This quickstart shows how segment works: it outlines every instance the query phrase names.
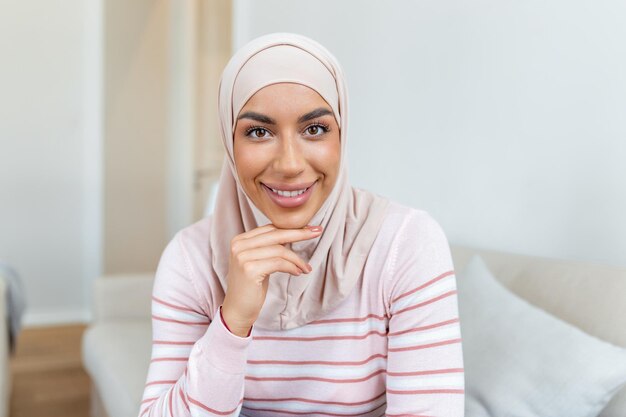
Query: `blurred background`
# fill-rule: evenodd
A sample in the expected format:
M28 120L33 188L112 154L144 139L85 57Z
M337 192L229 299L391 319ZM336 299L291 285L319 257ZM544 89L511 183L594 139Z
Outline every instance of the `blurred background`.
M352 184L430 212L441 223L451 243L511 252L626 267L626 3L622 1L410 0L315 0L62 0L58 1L0 0L0 260L18 274L26 307L21 321L26 330L90 323L93 306L91 293L94 280L101 275L154 272L163 248L178 230L202 217L224 156L217 128L216 96L220 73L233 51L258 35L278 31L297 32L314 38L334 53L345 69L350 95L349 167ZM63 397L84 411L84 397ZM42 332L36 346L59 337ZM14 369L25 372L34 369L26 362ZM33 382L41 379L31 372Z

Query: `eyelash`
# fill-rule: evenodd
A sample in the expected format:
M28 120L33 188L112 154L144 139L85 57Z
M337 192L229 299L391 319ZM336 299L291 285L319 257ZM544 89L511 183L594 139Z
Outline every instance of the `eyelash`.
M327 133L331 130L329 125L319 121L316 121L304 128L304 131L306 131L312 127L318 126L323 129L323 133L314 136L321 136ZM267 132L271 132L266 128L262 126L254 125L245 130L245 136L251 137L251 133L257 130L262 130ZM264 139L260 137L258 137L253 139Z

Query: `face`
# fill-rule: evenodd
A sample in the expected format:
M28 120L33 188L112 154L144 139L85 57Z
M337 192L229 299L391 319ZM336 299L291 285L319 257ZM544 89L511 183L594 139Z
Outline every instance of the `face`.
M316 91L300 84L290 83L279 83L265 87L254 94L239 113L234 132L234 157L240 182L246 193L254 203L270 220L277 228L300 228L306 226L330 194L339 172L340 152L340 132L331 108Z

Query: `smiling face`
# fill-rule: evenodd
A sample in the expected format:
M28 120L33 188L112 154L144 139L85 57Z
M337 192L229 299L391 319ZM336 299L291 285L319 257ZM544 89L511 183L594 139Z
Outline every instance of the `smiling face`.
M338 177L340 158L340 131L330 106L316 91L300 84L290 83L280 83L267 86L256 92L247 102L239 113L234 132L234 157L240 182L246 193L256 206L279 228L300 228L307 225L329 195Z

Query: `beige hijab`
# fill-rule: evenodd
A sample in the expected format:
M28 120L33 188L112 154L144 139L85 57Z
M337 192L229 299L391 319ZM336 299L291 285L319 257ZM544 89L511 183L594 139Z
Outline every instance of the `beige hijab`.
M296 277L278 271L270 276L267 297L255 327L273 330L283 330L301 326L321 317L348 296L361 275L369 252L381 225L388 200L369 192L351 187L348 182L346 150L348 120L347 91L343 73L336 59L320 44L304 36L287 33L275 33L256 38L237 51L224 69L220 83L218 104L221 135L226 151L225 163L222 168L210 239L213 271L226 292L231 238L237 235L271 222L252 202L241 187L234 161L233 148L233 134L237 116L249 98L263 87L280 82L300 83L317 91L331 107L340 128L341 154L337 181L327 199L308 224L324 226L324 232L317 238L290 244L291 249L312 265L313 272Z

